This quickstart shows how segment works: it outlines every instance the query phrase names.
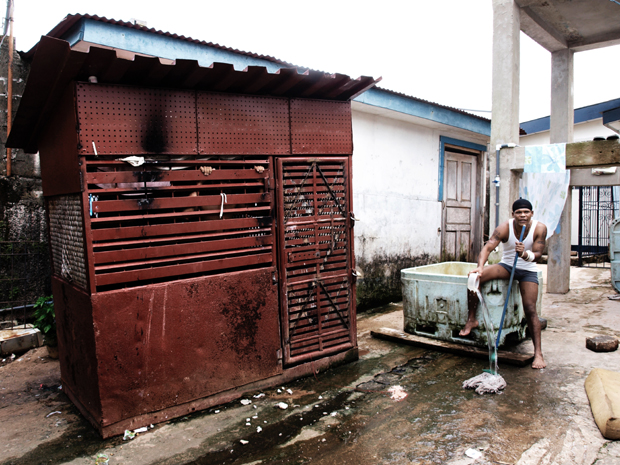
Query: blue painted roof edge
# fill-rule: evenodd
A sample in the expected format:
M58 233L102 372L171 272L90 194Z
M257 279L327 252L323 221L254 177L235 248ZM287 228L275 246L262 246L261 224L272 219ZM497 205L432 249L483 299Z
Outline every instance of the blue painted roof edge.
M604 111L620 106L620 98L578 108L574 110L574 124L582 123L596 119L601 118ZM550 116L540 118L521 123L520 126L528 135L550 130Z
M270 73L274 73L283 66L265 59L257 58L210 46L206 44L200 44L132 28L121 25L107 23L83 17L77 24L77 28L72 28L65 34L61 38L70 42L72 46L79 40L83 40L87 42L142 54L174 60L179 59L197 60L200 66L208 67L215 62L220 62L232 64L236 70L241 71L248 66L264 66Z
M402 113L473 132L481 135L490 136L491 130L491 124L489 120L445 107L384 89L372 88L355 98L354 101Z

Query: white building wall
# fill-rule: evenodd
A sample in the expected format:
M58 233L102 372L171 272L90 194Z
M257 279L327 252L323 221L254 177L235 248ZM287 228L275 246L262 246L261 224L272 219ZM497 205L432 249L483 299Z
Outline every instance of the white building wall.
M440 246L441 204L438 200L438 178L439 136L435 130L403 121L354 110L352 119L354 144L353 163L353 204L355 215L361 220L355 224L355 255L368 261L378 256L396 257L440 254Z

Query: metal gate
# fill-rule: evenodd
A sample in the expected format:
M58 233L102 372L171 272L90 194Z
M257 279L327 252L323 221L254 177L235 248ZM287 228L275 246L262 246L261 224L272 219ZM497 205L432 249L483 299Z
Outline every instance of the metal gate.
M279 234L282 331L285 364L293 364L345 350L354 346L356 335L352 286L352 256L350 218L350 182L348 157L332 157L328 158L290 158L278 160L279 206Z
M578 245L571 247L578 252L578 266L598 266L609 267L609 226L614 217L614 210L618 208L618 199L614 198L612 186L579 186L579 208Z

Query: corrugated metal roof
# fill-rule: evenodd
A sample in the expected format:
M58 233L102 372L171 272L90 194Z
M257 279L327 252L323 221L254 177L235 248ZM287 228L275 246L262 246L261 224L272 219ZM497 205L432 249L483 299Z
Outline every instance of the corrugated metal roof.
M42 128L71 81L87 81L90 76L96 76L99 83L135 85L146 87L174 88L246 94L347 101L374 86L380 80L369 77L352 78L339 74L327 74L310 70L300 72L295 68L282 68L271 74L263 66L250 66L242 71L236 71L230 63L214 63L208 67L201 67L196 60L177 60L171 64L163 64L159 58L136 55L133 60L119 58L114 50L92 47L88 52L72 51L67 41L43 36L37 47L24 93L7 142L7 147L22 148L29 152L37 152L36 142Z
M382 87L376 86L376 89L395 95L399 96L416 101L423 102L427 104L442 108L458 113L477 118L481 120L490 122L491 120L487 118L456 108L447 106L426 100L395 91Z
M95 15L83 14L73 14L67 16L47 34L48 37L61 38L77 23L83 19L87 19L130 28L188 42L207 46L245 56L265 60L288 67L293 67L307 69L270 56L244 51L220 45L215 43L203 41L180 35L151 28L130 22L111 19ZM27 58L32 58L37 50L38 43L23 55Z

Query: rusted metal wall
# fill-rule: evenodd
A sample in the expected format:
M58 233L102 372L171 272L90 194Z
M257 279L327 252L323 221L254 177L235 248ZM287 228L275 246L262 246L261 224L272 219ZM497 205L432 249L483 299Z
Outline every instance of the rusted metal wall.
M208 277L189 279L122 290L99 293L93 296L93 315L97 346L97 359L100 367L99 378L102 394L103 427L125 419L187 402L280 373L283 368L279 359L280 344L277 287L273 279L274 269L262 269L222 274Z
M100 410L82 409L104 435L131 421L162 421L155 413L281 374L288 367L356 348L350 177L352 145L350 103L191 91L76 83L77 136L68 129L75 121L66 111L58 133L47 131L42 145L51 150L42 157L61 157L68 176L79 179L78 192L64 194L57 179L47 200L51 218L76 217L75 225L66 231L56 225L50 229L54 250L53 259L58 293L69 286L82 297L90 293L88 330L75 344L90 345L87 366L92 366L92 354L96 347L97 374L87 381L69 380L70 394L78 406L91 399L94 380L100 397ZM66 341L62 377L68 379L78 371L83 354ZM75 310L70 302L61 308L62 324L71 328ZM49 165L46 176L64 176ZM62 155L53 142L58 137Z

